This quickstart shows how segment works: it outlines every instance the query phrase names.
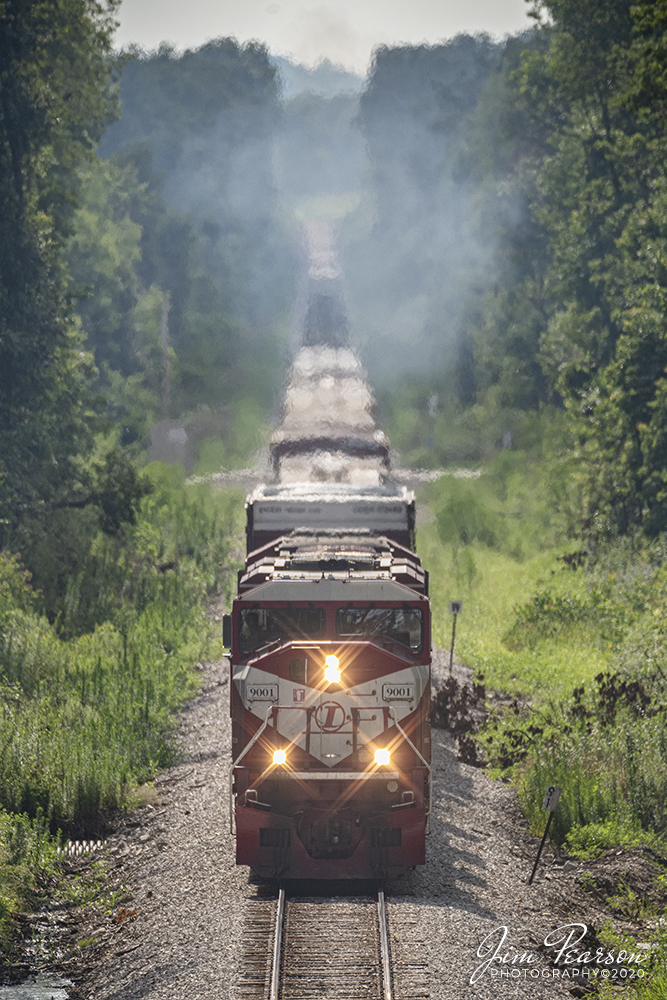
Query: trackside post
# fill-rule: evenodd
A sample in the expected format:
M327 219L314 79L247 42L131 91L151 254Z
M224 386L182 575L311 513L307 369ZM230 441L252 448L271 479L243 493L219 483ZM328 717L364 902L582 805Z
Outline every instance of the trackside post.
M452 674L455 637L457 618L458 614L460 614L462 610L462 601L450 601L450 612L453 616L452 638L450 652L450 658L449 673Z
M543 848L546 840L553 816L561 794L561 788L549 785L541 808L550 810L545 830L528 883L531 886L541 854Z

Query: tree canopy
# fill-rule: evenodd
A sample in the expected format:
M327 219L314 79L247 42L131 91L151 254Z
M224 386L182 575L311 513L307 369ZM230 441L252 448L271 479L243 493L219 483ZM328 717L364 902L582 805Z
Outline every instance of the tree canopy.
M24 516L62 498L79 478L79 458L90 442L92 402L84 383L90 372L90 359L82 353L80 336L73 319L62 256L63 245L71 233L80 166L90 159L104 127L117 110L111 69L115 66L111 46L117 0L101 3L90 0L47 0L35 3L7 0L0 7L0 216L4 220L0 230L0 522L15 526Z
M548 51L525 56L516 77L524 100L544 130L549 150L539 160L539 179L533 202L534 213L548 236L551 258L545 274L551 313L540 344L543 367L576 419L576 430L587 465L587 519L598 532L641 526L651 534L667 527L664 406L667 357L666 293L667 289L667 215L665 161L665 65L660 61L667 39L667 4L658 2L632 4L627 0L546 0L535 5L535 15L547 21Z

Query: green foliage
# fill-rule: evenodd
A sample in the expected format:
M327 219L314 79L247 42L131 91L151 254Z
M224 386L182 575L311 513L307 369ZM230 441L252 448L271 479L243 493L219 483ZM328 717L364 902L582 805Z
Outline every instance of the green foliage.
M518 560L550 548L567 538L574 519L573 500L567 482L558 482L558 464L545 461L538 463L532 462L526 452L506 449L502 451L476 475L467 474L443 476L430 489L438 533L443 544L452 546L453 550L476 543L507 553Z
M485 675L487 689L509 693L516 700L493 712L478 739L494 773L514 777L523 807L536 833L543 833L545 818L541 805L546 787L554 783L563 789L552 827L552 837L579 857L617 844L651 844L667 836L667 713L663 710L667 678L667 581L663 536L641 547L631 538L600 546L591 554L570 542L573 521L559 507L564 495L546 485L558 480L560 460L527 461L526 455L505 451L475 478L444 477L428 488L435 508L433 523L419 529L419 549L430 572L435 644L447 648L451 637L448 601L464 598L457 629L457 653L464 663Z
M59 839L50 836L47 824L40 810L32 820L26 815L13 815L0 808L0 954L6 958L10 957L16 915L32 903L36 895L37 881L54 873L58 857Z
M126 327L137 297L136 265L141 258L141 226L131 218L132 203L144 194L131 165L121 166L94 159L82 174L81 202L74 216L73 234L68 247L68 267L74 282L83 286L86 296L79 304L78 311L97 365L101 366L105 362L128 375L132 369L128 341L131 335Z
M166 739L174 709L197 688L191 663L207 653L209 638L202 611L207 594L228 581L223 565L239 504L229 494L213 493L205 486L186 488L181 471L157 466L148 470L155 487L141 502L139 517L123 542L100 532L83 573L70 579L58 618L59 631L38 613L38 599L16 557L4 556L0 561L0 762L0 805L13 812L35 815L40 808L51 823L76 827L91 821L99 809L121 803L128 787L144 782L172 758Z
M85 455L76 465L76 478L62 498L15 528L0 525L0 543L11 549L20 550L23 560L33 576L35 585L43 594L43 609L52 620L57 617L71 577L76 577L90 561L92 543L100 530L109 537L115 537L118 545L122 545L125 531L135 523L142 498L153 489L150 480L138 471L119 447L101 438L93 455Z
M465 481L454 480L446 498L437 510L436 517L439 535L444 543L449 542L455 546L468 545L476 540L493 548L498 540L498 531L497 520L479 497L479 491Z
M110 77L113 16L117 4L64 0L56 5L10 2L0 10L0 91L2 95L0 135L0 319L0 522L15 524L62 494L76 477L76 454L90 446L90 401L83 382L90 374L89 360L80 352L80 339L72 322L60 254L72 222L72 208L78 185L77 169L90 157L92 147L115 108Z
M662 381L667 360L665 341L666 238L664 124L659 114L664 72L654 59L664 41L665 5L599 0L576 3L566 0L535 3L536 12L549 17L547 50L527 55L515 76L533 116L545 129L550 149L541 159L532 207L549 240L551 258L544 274L550 297L548 323L542 339L541 354L544 371L571 411L584 471L584 509L589 531L597 537L641 527L649 536L661 532L667 523L664 486Z
M179 466L167 467L156 462L145 471L152 488L142 501L136 523L121 536L107 536L97 533L85 541L79 559L69 566L48 606L62 633L72 637L108 620L121 625L129 607L140 613L153 601L159 601L166 585L171 587L174 600L186 609L194 607L226 580L225 557L230 547L230 538L238 529L239 498L222 490L214 494L206 484L186 488L183 471ZM37 562L45 568L49 562L49 553L43 540ZM43 588L47 584L36 575L35 582Z
M232 586L227 554L241 521L241 499L205 486L187 487L181 468L152 465L145 471L153 487L139 499L136 519L121 535L104 533L89 509L74 512L79 530L87 516L87 533L70 540L79 561L79 570L57 574L63 559L63 536L39 539L38 549L32 553L40 571L33 581L16 556L0 553L0 949L10 949L14 913L31 904L36 880L54 871L56 842L48 837L59 825L79 834L95 823L99 809L134 801L133 790L173 759L173 749L167 741L175 710L197 690L194 662L219 651L204 613L208 595ZM77 905L99 894L97 886L86 883L72 889ZM40 611L48 604L57 620L53 625ZM58 512L71 526L72 509ZM32 583L50 584L43 593L33 588Z
M199 409L213 410L219 423L234 424L237 411L245 405L261 407L263 417L271 401L279 370L278 340L280 301L274 298L271 313L261 320L266 328L255 338L247 316L242 316L241 300L258 298L246 287L235 287L221 257L229 242L213 207L210 215L194 218L166 199L164 178L152 168L153 151L144 145L124 148L110 160L94 160L82 175L81 204L74 216L74 231L67 247L67 261L82 331L98 369L97 387L105 396L107 415L119 429L122 444L141 456L147 445L150 427L161 418L184 416ZM239 262L244 255L238 246L233 259ZM237 442L228 442L231 451L237 451Z
M664 837L667 831L667 811L665 807L667 792L667 722L662 703L662 691L649 692L640 681L630 681L617 674L600 672L587 695L584 684L576 688L568 699L537 701L532 711L515 703L512 711L491 717L482 737L485 753L494 767L514 774L524 809L536 833L544 820L541 804L545 789L551 784L561 787L562 792L550 833L558 843L566 842L578 856L616 844L646 842L652 834Z
M570 694L547 687L532 692L532 710L515 704L513 710L493 716L481 737L487 757L495 768L515 774L524 808L536 830L543 821L541 801L546 785L557 784L564 790L554 818L553 837L580 855L616 843L636 843L667 835L667 715L664 710L666 638L664 628L666 594L661 542L656 542L642 553L625 544L606 549L589 568L583 589L574 585L565 590L543 589L515 608L514 623L504 636L504 643L520 657L558 646L577 650L580 679ZM584 664L594 662L591 655L596 646L601 653L607 652L608 666L590 679L584 678Z
M628 847L638 847L647 843L647 833L625 825L614 816L602 823L588 822L583 825L574 824L570 829L564 841L567 852L572 858L584 860L594 858L603 854L608 850L621 846Z
M476 318L478 290L486 287L496 274L491 245L495 228L478 181L470 176L470 136L474 129L472 121L483 90L498 69L501 48L485 36L460 36L442 45L382 47L375 54L368 86L361 97L358 121L366 146L368 158L364 192L369 211L350 218L345 227L344 265L350 296L352 317L374 379L394 388L397 373L423 374L435 372L447 388L447 395L466 406L474 401L475 387L469 330Z
M667 829L667 777L667 729L664 716L644 719L629 715L616 718L613 726L593 725L568 731L565 725L554 728L550 736L541 735L530 757L530 765L519 779L519 795L526 813L536 831L545 819L540 805L547 786L554 783L563 789L554 817L551 834L558 843L562 843L571 830L594 824L614 823L626 832L649 831L664 836Z
M599 633L599 640L605 647L618 646L641 610L628 605L615 591L614 580L610 578L602 586L590 589L584 594L554 594L548 590L537 593L527 603L515 606L514 621L503 639L510 649L534 645L546 638L557 636L575 641L579 633L593 629ZM634 604L642 603L635 594Z
M426 467L486 460L518 422L515 413L529 414L548 403L567 409L568 431L560 444L576 474L580 519L590 540L638 530L653 538L667 527L665 420L667 245L665 109L667 102L664 56L667 51L667 11L664 3L597 0L538 0L533 5L536 29L501 46L461 37L441 47L380 50L361 104L360 123L368 144L373 213L346 224L353 305L363 337L369 340L369 363L391 384L395 371L415 373L423 385L397 389L391 410L396 442L408 459ZM428 399L440 396L438 415L429 414ZM506 427L500 429L493 418L502 414Z
M165 219L151 213L144 218L142 245L145 261L140 270L145 285L157 284L171 295L173 305L174 345L178 356L191 345L195 371L199 378L213 360L218 374L231 350L242 345L229 343L240 336L261 353L270 333L292 304L294 283L294 248L292 232L278 216L272 167L274 142L281 115L275 71L264 48L254 41L241 46L233 38L221 38L180 54L164 43L156 52L129 51L120 86L122 118L108 130L101 147L101 156L141 162L140 180L153 174L150 184L154 194L159 186ZM218 351L213 359L200 351L202 338L208 352Z
M527 455L506 450L477 478L443 477L427 488L432 503L433 521L418 528L418 550L430 573L430 591L434 620L434 644L447 649L451 640L450 600L464 599L464 610L457 627L457 653L463 662L484 674L488 688L524 697L539 691L541 696L565 696L576 685L588 682L608 667L613 652L601 638L593 613L587 627L576 629L576 655L572 648L573 629L538 630L539 641L525 643L522 625L516 626L521 643L508 634L517 613L515 606L525 606L536 593L548 589L555 600L574 603L587 601L584 575L570 570L574 555L580 556L580 543L570 541L577 496L560 461L529 459ZM471 523L461 497L468 501L478 521ZM482 533L486 538L470 540L470 535ZM458 523L451 516L458 511Z

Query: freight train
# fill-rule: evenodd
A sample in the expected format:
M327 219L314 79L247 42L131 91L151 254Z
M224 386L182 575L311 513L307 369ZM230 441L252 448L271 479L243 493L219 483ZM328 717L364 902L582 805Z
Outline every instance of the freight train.
M247 501L247 554L230 615L223 618L223 641L230 650L232 738L230 814L236 833L236 862L267 878L363 879L399 875L424 862L431 803L430 732L430 618L427 574L414 550L414 496L390 479L389 452L385 436L373 428L370 394L359 365L346 343L346 329L318 329L312 317L344 316L343 308L318 308L312 297L333 292L315 281L306 319L306 330L290 376L282 424L271 443L273 482L256 490Z

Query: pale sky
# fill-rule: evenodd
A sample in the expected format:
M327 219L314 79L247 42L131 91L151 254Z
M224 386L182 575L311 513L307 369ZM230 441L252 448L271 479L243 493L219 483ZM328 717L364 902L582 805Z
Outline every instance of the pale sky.
M529 26L527 0L123 0L119 15L120 25L115 40L120 48L135 42L148 50L155 48L163 41L171 42L180 50L199 46L207 40L223 36L233 36L240 42L256 39L265 43L273 55L287 55L297 62L312 66L325 57L359 74L366 73L373 48L380 44L434 43L463 32L485 32L499 38Z

